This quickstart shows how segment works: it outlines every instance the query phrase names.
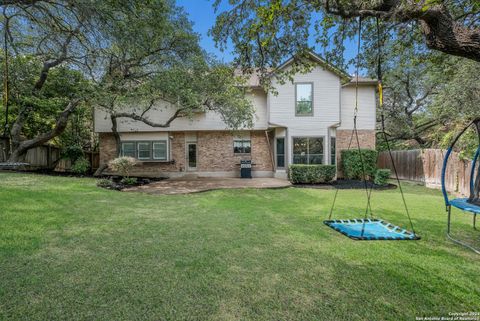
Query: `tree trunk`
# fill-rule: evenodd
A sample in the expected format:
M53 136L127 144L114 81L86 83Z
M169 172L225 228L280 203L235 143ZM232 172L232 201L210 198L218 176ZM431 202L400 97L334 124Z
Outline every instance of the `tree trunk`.
M117 129L117 117L115 114L111 114L110 116L112 124L112 133L114 137L116 145L116 157L118 157L120 156L121 148L121 139Z
M79 103L79 99L76 99L69 102L69 103L59 116L53 129L46 133L39 135L35 138L23 141L20 141L20 133L26 118L26 115L20 115L12 128L12 152L7 161L10 163L20 162L23 155L24 156L29 149L40 146L61 134L65 129L67 125L70 114L75 110ZM27 111L28 107L23 110Z

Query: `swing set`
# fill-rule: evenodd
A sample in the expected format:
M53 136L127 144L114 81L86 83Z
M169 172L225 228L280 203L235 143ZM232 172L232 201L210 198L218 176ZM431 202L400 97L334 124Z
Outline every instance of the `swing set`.
M380 31L378 18L376 21L377 27L378 47L377 70L379 101L379 105L381 112L382 133L385 140L401 195L405 211L411 227L411 231L405 229L381 219L374 218L371 207L371 203L372 187L368 188L365 166L360 144L357 127L358 109L358 102L359 60L359 56L361 45L361 37L362 19L359 17L357 59L356 68L355 101L354 117L353 121L354 125L350 139L348 150L350 150L354 138L362 167L362 179L367 198L367 202L364 217L359 219L332 219L338 193L338 189L336 190L333 202L328 219L324 221L324 224L352 239L357 240L419 240L420 236L416 234L414 228L398 175L385 129L383 101L383 91L382 83L381 60Z
M447 215L447 237L454 242L472 250L480 255L480 249L460 240L454 238L451 234L451 220L452 206L473 215L473 228L476 229L476 217L480 212L480 117L470 123L457 135L448 149L444 159L441 180ZM395 176L402 199L405 212L410 224L410 231L381 219L374 218L370 202L372 193L372 187L368 188L364 161L360 146L357 127L358 107L358 90L359 56L361 45L361 38L362 18L359 18L358 33L358 41L356 71L357 76L356 80L355 95L354 126L348 148L350 150L354 137L362 166L362 178L367 198L367 202L364 217L359 219L332 219L338 192L337 188L328 219L323 222L331 228L354 240L419 240L420 236L416 234L406 201L385 129L385 118L383 104L383 91L382 82L380 29L378 17L376 21L378 57L377 58L377 70L379 101L379 107L381 111L381 133L385 141ZM460 198L450 199L447 192L445 181L450 156L455 146L461 137L470 127L475 127L478 138L478 146L472 162L470 176L470 196L466 198Z

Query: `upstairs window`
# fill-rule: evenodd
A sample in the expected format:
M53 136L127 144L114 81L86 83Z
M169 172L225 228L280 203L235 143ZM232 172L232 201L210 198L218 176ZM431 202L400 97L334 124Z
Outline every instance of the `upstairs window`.
M295 105L295 112L296 116L313 116L313 83L297 83L295 89L296 104Z

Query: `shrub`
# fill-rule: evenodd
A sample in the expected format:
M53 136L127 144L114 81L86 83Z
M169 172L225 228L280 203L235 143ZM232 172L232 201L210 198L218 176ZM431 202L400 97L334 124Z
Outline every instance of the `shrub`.
M77 159L72 166L71 169L72 172L78 174L86 174L90 167L90 164L88 160L83 157L81 157Z
M357 150L344 150L341 152L342 166L342 170L345 178L350 179L356 179L358 180L363 178L362 157L365 168L365 174L367 179L374 179L377 166L377 160L378 152L374 150L366 149L362 149L361 153Z
M78 159L83 158L84 155L82 147L78 145L69 145L62 150L62 158L68 159L72 161L72 163L75 163Z
M120 182L125 185L133 185L137 183L137 178L129 177L124 177Z
M99 187L108 188L113 186L113 182L111 180L107 179L101 179L97 181L97 186Z
M120 173L123 176L128 178L129 177L129 173L133 167L137 164L137 162L134 158L130 157L119 157L109 162L109 167L113 170Z
M333 165L307 165L295 164L289 166L289 177L290 181L294 184L305 184L324 183L329 182L335 177L336 171L336 167Z
M382 186L388 185L387 184L391 174L391 170L389 169L378 169L375 174L374 184Z

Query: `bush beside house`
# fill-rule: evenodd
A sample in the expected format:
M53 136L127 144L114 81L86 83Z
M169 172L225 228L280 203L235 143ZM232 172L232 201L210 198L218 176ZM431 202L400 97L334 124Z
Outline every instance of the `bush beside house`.
M365 169L366 179L370 180L374 179L377 168L377 162L378 152L375 150L367 149L363 149L359 150L355 149L356 150L342 150L341 155L342 163L341 161L341 166L343 174L346 179L361 180L363 179L363 172ZM363 159L363 165L361 164Z
M335 165L311 165L295 164L289 166L289 177L290 181L294 184L305 184L326 183L330 182L334 178L336 173L336 169Z

